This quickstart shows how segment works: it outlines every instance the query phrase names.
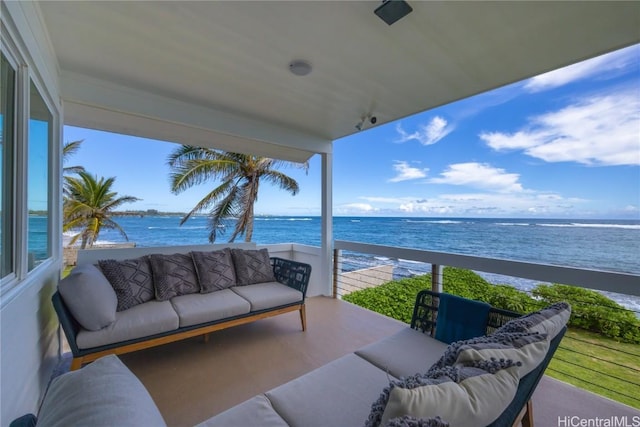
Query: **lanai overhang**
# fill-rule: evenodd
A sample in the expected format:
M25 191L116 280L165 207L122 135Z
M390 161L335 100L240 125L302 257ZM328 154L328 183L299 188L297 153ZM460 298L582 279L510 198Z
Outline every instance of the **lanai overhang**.
M322 157L322 281L330 293L332 149L333 141L358 131L355 126L370 114L377 118L376 126L640 42L640 9L635 2L425 2L409 0L414 11L389 27L372 12L380 2L360 1L112 2L2 1L2 43L18 53L32 78L58 112L55 141L59 141L63 124L304 162L316 153ZM61 266L61 236L52 236L54 249L51 262L29 274L1 306L3 320L30 313L39 313L26 321L2 327L2 391L11 390L16 396L3 395L1 423L36 408L51 367L53 332L36 319L44 311ZM314 70L305 77L289 73L289 62L298 59L309 61ZM60 189L60 151L54 151L58 165L54 169L53 191ZM60 222L60 212L53 211L52 222Z
M283 2L41 2L39 6L58 63L65 124L304 162L316 152L323 156L323 269L322 282L329 284L331 229L331 142L358 131L355 126L365 117L365 126L372 126L366 116L375 115L378 125L477 94L640 41L638 7L632 3L598 2L413 2L413 12L390 27L373 13L379 2ZM288 64L298 58L309 62L314 69L307 77L290 74Z

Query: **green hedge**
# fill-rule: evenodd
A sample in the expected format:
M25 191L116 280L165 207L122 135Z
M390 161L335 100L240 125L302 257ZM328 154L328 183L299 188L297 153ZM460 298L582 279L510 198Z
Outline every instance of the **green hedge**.
M443 274L443 288L445 292L476 300L484 301L496 307L523 313L531 312L558 301L566 301L572 305L572 314L569 325L575 327L599 333L610 338L629 343L640 343L640 320L631 312L598 292L577 287L557 284L549 285L538 285L532 292L533 296L507 285L493 285L472 271L450 267L445 267ZM356 291L342 298L347 301L410 324L416 295L421 290L431 288L431 274L392 281L377 287Z

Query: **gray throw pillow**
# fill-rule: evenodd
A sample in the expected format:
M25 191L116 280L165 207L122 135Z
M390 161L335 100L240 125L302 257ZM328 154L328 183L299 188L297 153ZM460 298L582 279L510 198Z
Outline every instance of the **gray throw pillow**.
M117 311L123 311L135 306L149 301L154 299L155 294L150 264L146 256L137 258L125 260L100 260L98 264L103 273L108 280L115 291L118 301Z
M225 248L221 250L206 252L191 252L200 286L200 293L207 293L228 288L236 285L236 274L231 252L229 248Z
M165 301L177 296L195 293L198 293L200 290L194 264L190 254L175 253L170 255L158 254L153 254L149 256L155 288L155 295L157 300L161 301Z
M571 314L571 308L569 304L565 302L558 302L540 310L512 320L508 322L494 332L494 335L515 332L526 332L546 334L551 341L568 322Z
M46 394L39 412L37 425L52 427L85 426L166 426L165 422L151 397L141 382L116 356L110 355L99 359L81 369L60 376L53 380Z
M270 258L267 249L254 250L232 249L232 254L235 267L237 282L238 285L247 285L266 282L272 282L276 281L273 273L273 269L270 263Z
M98 268L90 263L74 268L68 276L60 281L58 288L61 296L71 313L84 329L94 331L99 330L109 325L115 321L118 301L116 294L108 280Z

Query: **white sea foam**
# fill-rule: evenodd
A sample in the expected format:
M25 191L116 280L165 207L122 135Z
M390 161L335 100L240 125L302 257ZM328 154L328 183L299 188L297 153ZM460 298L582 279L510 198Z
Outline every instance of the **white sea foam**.
M419 220L405 219L402 221L410 223L422 223L441 224L461 224L465 222L463 221L447 220Z
M314 219L312 218L300 218L280 217L255 217L254 220L259 221L311 221Z
M541 223L537 226L545 227L576 228L578 227L583 228L606 228L627 229L640 230L640 224L622 224L590 223Z

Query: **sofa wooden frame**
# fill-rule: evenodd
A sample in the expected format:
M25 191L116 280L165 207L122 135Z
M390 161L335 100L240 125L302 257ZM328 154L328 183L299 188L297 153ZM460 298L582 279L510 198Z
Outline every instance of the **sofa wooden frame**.
M62 328L69 344L73 357L71 365L71 370L79 369L82 365L93 361L108 354L123 354L203 335L206 342L209 333L294 311L299 311L302 330L306 330L305 298L311 272L311 265L277 257L270 257L271 263L277 281L301 292L302 296L301 301L241 315L181 328L153 335L92 348L80 349L77 344L76 337L81 328L67 307L57 290L52 297L52 302Z

